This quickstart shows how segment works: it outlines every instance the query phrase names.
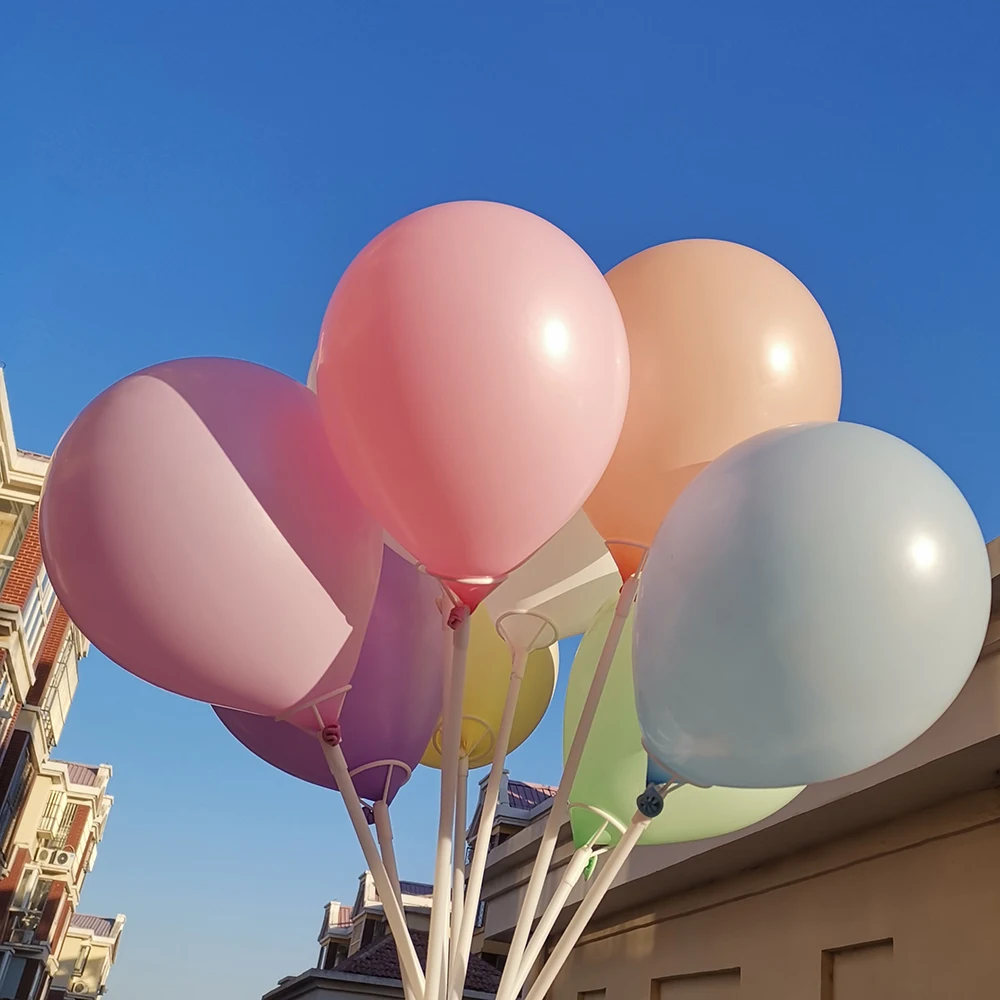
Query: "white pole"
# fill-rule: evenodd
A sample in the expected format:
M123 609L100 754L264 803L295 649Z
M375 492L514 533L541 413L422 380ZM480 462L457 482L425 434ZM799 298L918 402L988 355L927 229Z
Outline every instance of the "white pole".
M513 616L515 620L533 618L539 623L533 635L520 634L522 630L504 627L503 615L496 628L506 639L512 650L512 665L510 679L485 792L467 884L465 906L458 941L454 948L455 965L451 975L449 996L450 1000L461 1000L469 961L493 824L521 685L530 653L546 630L550 630L554 641L557 636L556 628L543 616L529 612Z
M470 631L470 608L461 604L452 610L452 621L455 625L450 684L442 722L441 789L438 834L430 924L428 936L427 969L424 1000L438 1000L448 953L449 907L453 873L453 851L452 844L459 763L464 683Z
M603 828L588 841L588 843L575 851L565 869L563 876L530 939L519 970L515 988L519 990L527 979L539 956L552 929L570 894L582 876L595 853L593 845Z
M542 1000L548 992L593 915L651 820L637 811L622 838L608 855L593 883L528 993L526 1000Z
M497 994L497 1000L514 1000L517 991L514 985L524 956L529 934L544 888L546 878L562 824L565 820L571 790L623 630L637 591L640 576L638 572L629 577L622 588L611 625L564 765L563 773L547 818L520 912Z
M395 895L402 908L402 893L394 851L392 829L388 807L384 800L378 800L373 805L373 809L377 837L382 859ZM410 982L405 969L400 962L405 1000L415 1000L416 995Z
M469 775L469 757L463 754L459 762L455 815L453 855L454 859L450 937L451 956L449 966L449 973L455 967L457 960L456 950L459 942L459 930L462 924L465 895L465 850L466 846L468 779Z
M332 746L323 741L322 746L328 765L343 799L373 878L391 931L395 940L401 968L406 979L414 986L418 999L423 996L425 985L424 976L405 921L405 916L366 820L363 809L340 745Z

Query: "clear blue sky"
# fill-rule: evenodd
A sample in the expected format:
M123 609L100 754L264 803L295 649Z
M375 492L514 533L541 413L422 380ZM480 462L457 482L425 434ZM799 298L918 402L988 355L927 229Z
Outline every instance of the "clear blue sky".
M908 438L944 466L970 498L988 537L1000 533L996 400L1000 298L1000 61L996 57L1000 10L994 0L843 0L835 5L780 1L537 3L119 2L95 3L7 4L0 19L0 339L20 445L47 451L88 399L129 371L177 355L217 354L243 356L304 378L327 298L354 253L395 218L433 202L463 198L494 198L535 210L569 231L605 269L649 244L699 235L741 241L780 259L807 283L826 310L843 352L844 414ZM129 916L111 1000L254 1000L280 977L310 966L323 902L352 899L362 861L337 797L299 784L257 763L225 734L208 710L150 689L94 654L87 662L60 754L114 765L117 802L83 908ZM425 773L397 800L404 876L430 875L435 782ZM554 705L541 730L517 755L512 769L521 777L552 781L558 776L560 709Z

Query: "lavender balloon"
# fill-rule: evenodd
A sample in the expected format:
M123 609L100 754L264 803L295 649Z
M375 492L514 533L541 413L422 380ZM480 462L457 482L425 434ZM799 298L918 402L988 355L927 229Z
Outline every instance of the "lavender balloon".
M445 635L435 600L441 591L437 583L386 546L375 603L354 676L341 713L342 748L350 770L365 768L354 775L355 784L360 797L389 804L423 754L441 715ZM253 753L284 772L311 783L336 790L337 786L330 772L318 736L267 717L216 707L215 712L230 732ZM406 768L377 762L396 761Z

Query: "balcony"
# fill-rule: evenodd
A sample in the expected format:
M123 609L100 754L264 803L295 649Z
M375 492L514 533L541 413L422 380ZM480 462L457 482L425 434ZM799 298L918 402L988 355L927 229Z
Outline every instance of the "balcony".
M78 658L84 642L72 625L64 641L38 705L24 704L20 718L25 721L33 716L35 723L27 727L21 721L20 728L29 728L32 734L38 759L42 759L48 755L59 741L78 685Z

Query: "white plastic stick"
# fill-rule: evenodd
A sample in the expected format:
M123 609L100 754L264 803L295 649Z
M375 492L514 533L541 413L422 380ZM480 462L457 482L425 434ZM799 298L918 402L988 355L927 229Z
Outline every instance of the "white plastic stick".
M402 893L394 851L391 823L388 808L383 799L373 803L373 812L375 820L375 825L381 856L395 894L402 906Z
M638 588L639 572L629 577L622 588L611 625L565 762L562 776L550 808L515 929L497 995L497 1000L514 1000L517 990L514 986L526 949L529 934L544 889L544 885L561 827L566 818L570 793L624 627Z
M463 606L455 609L454 614L460 614L461 618L455 630L450 682L442 722L441 788L439 821L430 924L428 936L427 969L424 1000L438 1000L445 970L450 919L449 907L453 870L453 835L456 793L459 763L463 696L470 627L469 608Z
M555 891L530 939L519 970L516 985L517 991L523 986L536 962L570 894L583 875L595 852L592 846L608 826L604 824L590 839L587 843L574 852Z
M383 906L387 921L396 943L401 968L407 980L414 985L418 1000L424 995L424 976L406 923L404 914L365 817L363 807L349 772L348 766L340 746L331 746L323 742L322 746L329 767L346 806Z
M548 992L587 925L650 821L651 820L637 811L623 837L609 854L576 912L573 916L539 975L528 992L526 1000L542 1000Z
M450 950L449 975L457 960L456 951L459 940L459 931L462 921L465 896L465 851L467 820L467 806L469 763L469 756L463 755L459 762L455 815L453 855L454 860L453 871L452 904L450 934Z
M388 808L384 800L378 800L373 805L376 831L380 853L396 897L402 908L402 893L394 851L391 822ZM404 994L404 1000L415 1000L416 994L409 980L405 969L401 962L401 971Z
M488 852L508 748L520 689L529 653L527 648L514 653L509 685L483 800L466 890L466 904L458 940L454 950L456 961L451 977L449 994L450 1000L461 1000L463 993Z

